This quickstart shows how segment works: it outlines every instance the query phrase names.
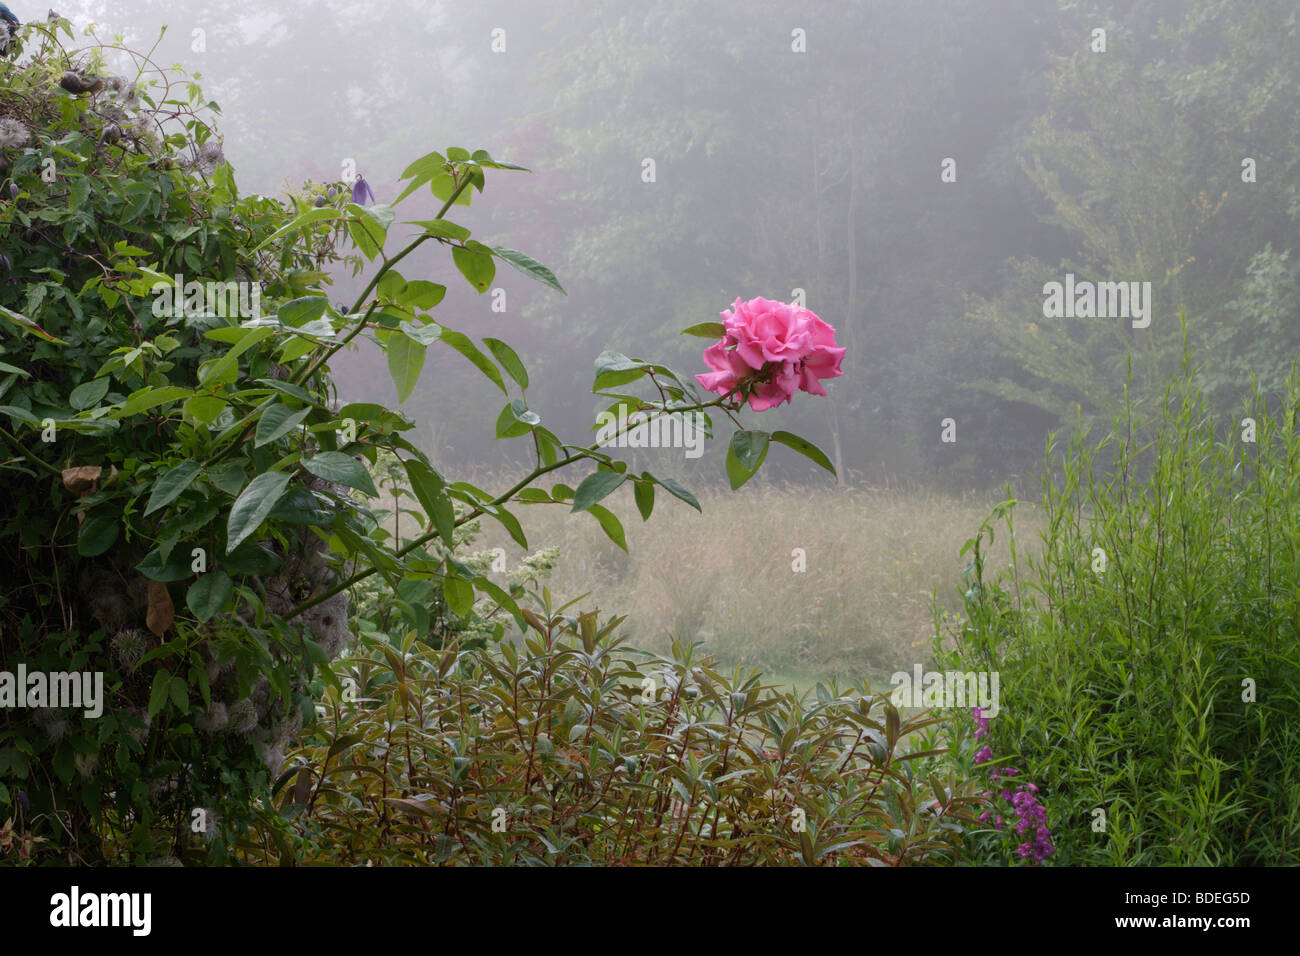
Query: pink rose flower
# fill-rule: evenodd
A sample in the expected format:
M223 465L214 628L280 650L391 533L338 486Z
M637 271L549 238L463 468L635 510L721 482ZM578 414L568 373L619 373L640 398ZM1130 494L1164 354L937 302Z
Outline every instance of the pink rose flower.
M800 388L812 394L824 396L828 394L820 384L819 379L832 378L842 375L841 362L847 350L835 345L835 329L807 309L801 309L808 327L812 346L800 365L801 379Z
M721 313L725 330L737 340L737 352L752 369L761 369L765 362L797 362L805 357L812 348L811 330L806 317L795 306L758 297L746 302L736 298L731 310Z
M835 329L804 307L757 297L747 301L737 298L731 309L720 313L725 331L724 337L704 352L704 361L714 371L696 376L704 389L726 396L739 389L746 395L753 411L762 411L790 401L797 390L825 396L820 380L842 375L841 363L846 350L835 345Z
M726 395L733 391L741 381L753 373L754 369L748 366L735 350L736 341L728 335L705 350L703 357L706 364L715 371L695 376L703 388L721 395Z

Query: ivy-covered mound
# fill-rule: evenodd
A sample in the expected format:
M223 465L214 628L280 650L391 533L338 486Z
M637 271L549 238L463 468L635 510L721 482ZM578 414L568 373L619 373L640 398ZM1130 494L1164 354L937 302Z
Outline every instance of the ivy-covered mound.
M7 672L103 672L103 696L98 717L17 686L15 705L0 711L0 818L10 818L4 855L73 861L168 858L194 828L211 837L247 810L310 713L312 665L338 653L349 639L345 592L286 623L279 618L333 579L336 562L318 529L364 537L369 519L331 478L365 470L345 454L336 466L276 473L285 493L231 525L231 505L253 476L291 455L338 448L331 428L310 436L294 427L328 421L327 380L319 370L296 375L290 360L312 342L269 327L245 331L237 327L238 290L255 290L264 303L293 299L318 282L333 247L283 243L254 254L300 204L239 195L194 85L173 79L153 86L103 72L99 49L68 58L54 40L67 24L27 28L28 59L0 74L0 316L0 437L7 491L0 506L0 660ZM175 275L223 285L221 303L182 299L170 287ZM296 302L297 316L322 315L325 298ZM362 431L392 431L406 423L389 414Z
M0 853L6 861L113 862L228 860L296 767L282 768L285 750L314 719L325 684L340 685L328 663L352 641L347 594L360 581L383 588L384 624L438 649L449 638L464 648L502 639L508 622L527 630L521 583L494 584L482 566L454 556L462 527L489 516L528 547L512 505L551 503L590 513L617 544L626 546L619 518L598 503L628 483L644 520L653 512L656 486L698 509L694 496L670 479L634 473L595 446L562 443L527 406L528 371L502 340L474 340L431 319L446 287L402 275L396 267L424 243L450 246L455 267L480 293L490 288L498 259L562 292L552 272L523 253L478 242L445 215L485 188L485 170L521 169L457 147L420 158L401 177L411 182L393 205L375 205L366 183L309 185L286 201L239 194L196 85L136 54L134 77L107 75L100 45L69 54L66 20L24 26L17 55L0 66L0 462L8 489L0 510L0 786ZM471 361L505 396L495 436L526 441L537 466L502 495L442 477L401 433L413 426L408 417L375 404L337 404L328 360L359 337L382 349L402 400L412 393L431 347L447 346ZM597 360L594 393L647 418L694 413L711 435L710 408L737 423L744 404L789 372L806 383L833 370L768 360L740 370L715 399L667 367L606 351ZM830 467L825 455L798 436L740 428L726 458L733 487L755 474L773 440ZM377 496L372 469L397 469L418 509L398 507L420 532L399 540L362 500ZM386 251L397 204L426 188L440 208L433 217L405 222L406 245ZM328 299L329 269L342 262L370 275L357 301L340 307ZM596 465L575 486L529 487L543 475L586 462ZM74 674L102 678L102 694L67 707ZM820 324L817 349L833 349L833 328ZM718 340L723 326L708 322L689 331ZM456 664L468 677L479 665L468 659Z

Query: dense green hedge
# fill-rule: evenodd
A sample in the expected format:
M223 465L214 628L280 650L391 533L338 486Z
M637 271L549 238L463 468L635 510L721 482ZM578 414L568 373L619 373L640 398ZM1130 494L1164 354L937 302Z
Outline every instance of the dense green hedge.
M1014 501L1002 504L975 540L966 596L967 620L951 631L956 646L942 656L965 667L1001 671L1002 713L989 722L994 767L1008 760L1040 786L1057 851L1052 863L1118 865L1275 865L1300 863L1300 495L1299 376L1293 371L1285 396L1256 396L1235 420L1219 422L1209 417L1189 359L1179 380L1169 386L1157 415L1145 417L1129 402L1110 434L1096 443L1081 429L1064 449L1049 444L1042 503L1046 524L1038 559L1026 560L1023 541L1014 567L986 569L980 550L999 520L1014 535ZM980 858L1003 859L1011 844L991 835Z

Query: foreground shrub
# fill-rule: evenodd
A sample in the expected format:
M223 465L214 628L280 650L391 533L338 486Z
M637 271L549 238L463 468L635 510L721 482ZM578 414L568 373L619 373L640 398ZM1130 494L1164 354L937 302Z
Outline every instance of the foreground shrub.
M364 637L358 655L336 664L345 693L326 697L307 742L278 781L276 802L239 854L253 863L723 865L793 864L902 865L958 862L978 798L975 785L935 774L937 719L923 712L907 718L864 684L845 692L819 685L812 700L776 692L755 673L726 676L679 644L668 657L637 652L615 633L622 618L599 623L595 611L569 616L544 593L542 614L525 611L532 632L518 644L435 650L416 642L414 632L393 644Z
M1295 426L1300 380L1293 372L1287 395L1273 414L1257 394L1241 421L1220 424L1208 419L1189 359L1180 380L1170 385L1150 433L1133 405L1127 402L1111 434L1093 446L1081 429L1058 460L1051 441L1045 470L1041 560L1020 560L1014 541L1014 500L994 510L1012 537L1010 566L989 574L981 551L994 532L991 520L967 546L975 551L965 593L966 621L950 631L954 644L940 658L968 669L1001 671L1001 713L990 721L990 749L1037 783L1056 851L1050 861L1063 864L1198 865L1294 864L1300 861L1300 660L1300 441ZM1005 848L996 840L982 840L981 859L1004 859ZM953 752L970 754L970 720Z

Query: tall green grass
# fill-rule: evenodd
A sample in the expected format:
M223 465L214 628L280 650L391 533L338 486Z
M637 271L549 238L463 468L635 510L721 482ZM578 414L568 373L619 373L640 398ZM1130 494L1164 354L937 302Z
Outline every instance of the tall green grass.
M1257 392L1236 421L1215 421L1208 415L1189 357L1180 376L1167 390L1155 417L1148 421L1127 395L1110 433L1096 443L1082 426L1064 448L1049 440L1042 490L1042 528L1037 556L1019 553L1014 501L1003 502L972 541L963 621L941 623L935 637L956 649L939 652L950 666L1001 671L1001 713L992 722L990 744L1040 787L1057 850L1053 864L1194 865L1294 864L1300 862L1300 443L1295 426L1300 379L1293 371L1285 398L1271 409ZM1005 525L1013 558L998 570L983 553L998 521ZM1256 443L1240 440L1245 416L1257 423ZM1097 548L1105 552L1105 571L1098 571Z

